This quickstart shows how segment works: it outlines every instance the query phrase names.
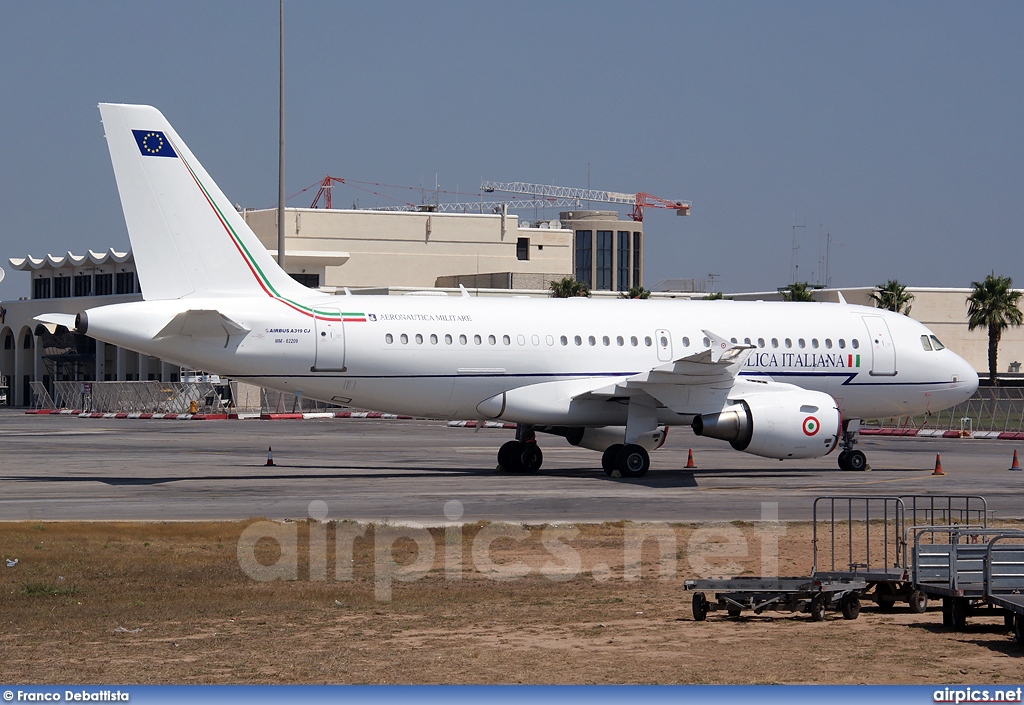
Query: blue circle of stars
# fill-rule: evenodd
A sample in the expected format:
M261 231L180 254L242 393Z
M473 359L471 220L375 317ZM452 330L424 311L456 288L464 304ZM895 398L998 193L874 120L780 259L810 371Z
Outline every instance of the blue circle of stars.
M142 147L150 154L158 154L163 149L164 141L161 134L154 132L148 132L142 140ZM151 138L156 140L156 147L151 146Z

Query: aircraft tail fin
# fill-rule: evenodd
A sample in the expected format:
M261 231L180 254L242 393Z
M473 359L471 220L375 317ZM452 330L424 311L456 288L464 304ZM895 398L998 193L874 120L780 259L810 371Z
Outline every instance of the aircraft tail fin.
M151 300L176 299L193 296L213 296L265 295L275 298L308 297L311 292L288 276L277 264L158 109L145 105L99 104L100 110L144 299Z

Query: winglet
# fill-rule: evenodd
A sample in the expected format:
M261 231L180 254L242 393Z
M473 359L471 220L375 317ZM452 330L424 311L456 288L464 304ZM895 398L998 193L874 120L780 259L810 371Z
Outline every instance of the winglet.
M705 329L703 333L709 338L712 361L716 363L722 360L730 362L740 356L743 352L754 348L754 345L749 345L734 343Z

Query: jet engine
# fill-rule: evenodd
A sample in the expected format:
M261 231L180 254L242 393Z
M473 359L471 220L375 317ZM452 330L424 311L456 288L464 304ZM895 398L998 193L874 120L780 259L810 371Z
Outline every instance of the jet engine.
M803 390L788 390L754 395L734 401L721 412L696 416L691 424L695 434L728 441L734 449L760 456L780 459L821 457L829 453L836 447L842 428L841 414L834 399L825 393Z

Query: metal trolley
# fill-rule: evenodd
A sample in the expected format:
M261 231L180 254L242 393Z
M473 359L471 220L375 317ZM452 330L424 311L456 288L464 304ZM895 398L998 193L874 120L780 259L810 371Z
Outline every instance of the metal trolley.
M815 498L812 515L813 575L828 580L848 580L861 579L866 582L865 593L884 611L892 608L897 601L907 602L913 612L922 613L927 609L927 593L915 587L910 579L910 565L907 554L908 527L922 525L945 527L967 525L987 527L988 509L985 498L975 495L902 495L896 496L831 495Z
M1012 629L1018 645L1024 646L1024 537L1018 533L1006 533L994 537L988 542L984 569L985 599L990 606L1004 610L1004 624Z
M752 610L756 615L767 610L809 613L813 621L822 621L826 610L840 610L844 618L849 620L856 619L860 612L859 594L866 586L865 580L835 580L801 577L738 577L729 579L684 580L684 589L693 591L692 604L694 621L705 621L708 612L723 609L732 617L739 616L744 610ZM707 592L714 593L714 601L707 599Z
M1011 613L989 600L991 564L995 563L997 572L996 594L1024 588L1024 576L1006 572L1005 567L1012 568L1024 553L1024 546L993 542L994 539L1016 539L1024 542L1024 531L992 529L967 526L951 527L918 526L910 528L914 533L911 567L913 587L929 596L942 599L943 625L958 630L964 628L970 615L988 611L1007 616ZM935 541L936 536L949 537L947 542ZM1007 627L1012 621L1006 618Z

